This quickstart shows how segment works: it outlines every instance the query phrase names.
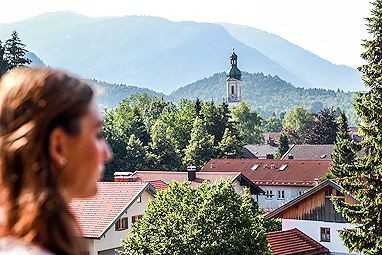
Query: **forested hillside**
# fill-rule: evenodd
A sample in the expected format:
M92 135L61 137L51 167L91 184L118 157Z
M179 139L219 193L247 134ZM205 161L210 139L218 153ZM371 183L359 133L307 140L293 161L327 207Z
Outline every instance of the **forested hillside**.
M100 108L113 108L117 106L123 99L128 98L133 95L140 94L145 94L156 97L160 98L162 97L168 100L170 100L171 97L165 95L165 94L151 90L146 88L142 88L134 86L130 86L122 84L113 84L101 81L94 80L90 80L90 82L96 85L97 95L97 102Z
M356 122L355 111L353 107L353 101L354 93L350 92L337 91L313 88L307 89L296 87L289 83L281 79L277 76L265 75L261 73L251 74L243 71L242 81L243 79L243 95L244 101L250 103L252 107L256 108L262 116L268 118L273 112L278 113L292 109L296 106L303 106L316 112L327 107L340 108L345 111L351 123ZM199 98L203 100L213 100L220 103L226 95L226 88L225 81L226 77L224 73L217 73L210 77L198 81L183 87L169 94L177 100L184 98L194 99Z

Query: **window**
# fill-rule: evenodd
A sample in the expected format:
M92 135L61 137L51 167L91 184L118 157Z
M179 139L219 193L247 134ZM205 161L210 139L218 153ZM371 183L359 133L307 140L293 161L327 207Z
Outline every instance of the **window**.
M325 228L321 227L320 230L320 238L321 242L330 242L330 228Z
M140 221L142 217L142 215L134 215L136 216L132 216L132 223L134 223Z
M142 200L140 195L137 199L137 203L141 203Z
M259 166L259 164L256 164L252 166L251 169L253 171L255 171Z
M278 193L278 199L282 200L285 199L285 191L283 190L279 190Z
M273 196L273 191L271 190L267 190L266 193L266 199L272 200Z
M299 190L298 192L298 196L302 196L300 195L304 194L305 191L303 190Z
M232 86L231 89L231 94L235 94L234 91L234 86Z
M325 191L325 197L331 197L332 193L332 188L329 188L329 189Z
M115 224L115 229L116 231L120 231L124 230L128 228L128 219L129 218L126 217L122 218L118 219L118 220Z

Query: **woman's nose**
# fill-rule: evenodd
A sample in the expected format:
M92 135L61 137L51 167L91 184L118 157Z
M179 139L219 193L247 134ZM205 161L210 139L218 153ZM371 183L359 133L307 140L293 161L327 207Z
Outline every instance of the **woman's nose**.
M112 152L110 148L110 147L106 141L105 140L104 149L104 162L109 162L112 158L113 157Z

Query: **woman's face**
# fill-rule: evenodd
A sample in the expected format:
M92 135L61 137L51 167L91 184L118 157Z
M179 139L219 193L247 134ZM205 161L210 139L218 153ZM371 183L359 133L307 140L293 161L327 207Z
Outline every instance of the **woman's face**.
M65 134L64 143L64 149L62 150L62 154L65 161L59 170L59 182L69 200L73 198L83 198L95 195L97 192L97 183L103 176L103 172L104 164L111 159L112 155L109 147L103 135L102 130L103 120L99 113L95 103L94 102L89 105L88 113L79 120L79 126L80 130L79 134L73 135Z

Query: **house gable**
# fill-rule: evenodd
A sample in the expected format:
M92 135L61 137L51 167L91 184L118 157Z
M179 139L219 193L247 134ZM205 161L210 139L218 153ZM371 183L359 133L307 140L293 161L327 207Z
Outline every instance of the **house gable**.
M328 180L311 189L305 193L270 213L266 215L266 218L276 218L289 219L302 220L321 221L328 222L347 223L348 221L339 213L335 211L331 197L335 196L341 199L345 200L345 202L353 204L358 203L355 199L349 196L343 195L339 186L332 181Z

